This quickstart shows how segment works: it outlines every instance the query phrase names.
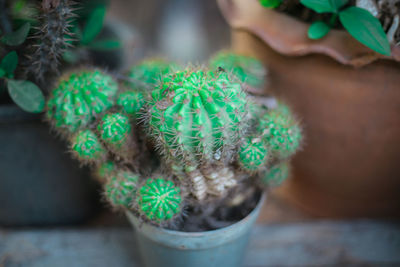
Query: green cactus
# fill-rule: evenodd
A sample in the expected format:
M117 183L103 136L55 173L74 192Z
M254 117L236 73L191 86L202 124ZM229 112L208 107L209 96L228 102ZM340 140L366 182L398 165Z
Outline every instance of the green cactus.
M139 180L139 176L130 171L124 170L119 170L109 177L108 181L105 185L105 194L110 203L115 207L131 208L136 195L137 189L137 185Z
M242 82L246 84L251 87L260 88L263 86L267 72L264 66L260 61L253 57L236 54L232 52L224 51L220 52L212 58L210 60L210 67L213 69L223 68L226 72L232 72Z
M283 162L278 164L271 167L270 169L266 171L261 180L263 184L271 186L278 186L282 184L284 180L286 180L289 175L290 171L290 166L288 162Z
M135 65L130 69L127 76L129 81L125 83L126 87L136 90L145 90L152 89L155 85L161 81L161 77L173 71L178 69L177 65L166 61L161 59L150 59L148 60L144 60L141 64Z
M121 107L124 112L134 118L138 118L138 113L145 103L145 99L143 93L137 91L136 91L131 90L120 93L117 98L117 105Z
M137 203L139 207L140 212L148 219L155 222L159 223L170 219L181 211L182 198L180 194L180 188L175 186L172 181L168 181L162 178L155 179L148 179L145 184L141 187L138 192Z
M100 134L100 138L107 146L111 151L119 155L126 154L129 150L129 146L127 145L131 139L132 129L129 118L125 115L121 113L111 113L103 116L97 128Z
M98 166L96 169L95 174L97 178L101 181L104 181L116 171L116 164L112 161L106 161Z
M239 149L238 154L238 160L241 167L245 170L251 172L257 171L263 167L264 167L267 162L268 158L268 150L265 145L263 141L259 138L248 137L242 144Z
M199 161L212 162L229 155L228 151L232 151L237 144L240 136L246 127L247 114L246 110L247 100L246 94L241 89L240 84L231 79L225 72L214 72L203 70L193 70L187 69L164 77L163 83L153 91L149 102L148 121L150 128L150 133L160 145L163 153L176 161L184 160L186 165L196 166Z
M72 73L61 77L56 87L53 91L47 103L47 118L53 125L57 129L61 131L74 132L85 127L94 121L98 115L109 109L114 103L118 88L117 83L108 75L98 70L84 70Z
M263 139L268 145L271 149L271 151L276 158L281 159L285 159L291 156L299 149L302 137L301 130L298 124L291 113L289 108L286 105L280 104L277 108L268 112L260 119L258 127L258 131L262 133Z
M107 153L103 146L99 140L94 132L90 130L81 130L72 136L71 141L70 139L71 144L71 148L73 153L77 159L84 163L96 163L102 161L106 157Z

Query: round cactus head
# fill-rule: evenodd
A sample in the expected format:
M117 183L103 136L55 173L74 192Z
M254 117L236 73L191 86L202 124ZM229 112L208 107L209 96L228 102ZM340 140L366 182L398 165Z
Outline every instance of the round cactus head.
M105 185L105 194L109 202L115 207L120 207L129 209L132 205L136 195L137 189L137 185L139 180L139 176L130 171L124 170L120 170L115 172L108 178L108 182Z
M238 155L238 161L241 167L245 170L251 172L257 171L264 167L268 160L269 155L268 154L268 150L265 145L263 141L259 138L248 137L250 138L246 138L239 148Z
M102 113L109 109L114 103L118 88L117 83L108 75L98 70L82 70L82 71L71 73L60 78L47 103L47 118L53 124L55 128L61 131L74 132L86 126L95 120L97 115Z
M275 157L279 159L285 159L293 155L299 148L301 143L302 137L300 126L294 118L290 110L286 105L280 104L277 108L268 112L261 118L259 122L258 131L261 132L265 143L267 143Z
M106 157L107 153L105 149L94 132L90 130L82 130L74 134L70 140L71 144L71 148L73 153L75 157L84 163L95 163L100 162Z
M259 88L263 86L267 72L264 66L260 61L253 57L241 55L230 52L225 51L219 53L213 57L210 61L210 67L214 69L223 68L225 71L233 73L240 81L246 84L251 87Z
M139 189L138 193L137 202L140 212L148 219L155 222L162 222L170 219L181 211L182 198L180 194L180 188L175 186L172 181L168 181L162 178L158 178L156 179L148 179L144 185Z
M97 128L100 134L101 139L107 146L112 152L119 154L119 152L126 152L129 150L128 143L130 139L132 133L132 129L129 118L125 115L121 113L109 113L111 114L106 114L102 117L100 122Z
M125 85L129 88L136 90L145 90L152 89L155 85L161 81L162 76L167 74L177 69L177 65L166 61L161 59L149 59L151 60L146 60L139 64L134 66L129 70L128 75L128 81Z
M130 90L122 92L118 95L117 100L117 105L121 107L122 111L123 111L127 114L133 118L138 118L138 113L145 103L145 99L143 93L139 91Z
M286 180L289 175L290 171L290 166L288 162L284 162L273 166L266 171L262 178L262 183L269 186L278 186L282 184L284 180Z
M206 160L214 161L229 154L224 152L232 149L237 145L240 135L245 130L247 115L246 109L247 101L246 95L241 89L240 84L231 79L224 71L213 72L201 69L197 70L186 69L164 77L162 84L155 89L149 102L148 121L150 128L150 133L166 155L179 160L184 159L186 164Z

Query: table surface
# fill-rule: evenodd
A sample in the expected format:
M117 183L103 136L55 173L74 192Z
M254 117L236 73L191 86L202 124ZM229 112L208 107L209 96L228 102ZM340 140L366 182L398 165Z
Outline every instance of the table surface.
M391 222L363 220L359 221L321 221L302 223L288 223L256 225L252 231L250 243L246 253L245 266L253 267L266 266L400 266L400 223ZM134 231L126 227L98 227L94 228L66 228L17 230L13 229L0 229L0 267L11 267L55 267L81 267L91 266L102 267L113 267L140 266L135 248Z

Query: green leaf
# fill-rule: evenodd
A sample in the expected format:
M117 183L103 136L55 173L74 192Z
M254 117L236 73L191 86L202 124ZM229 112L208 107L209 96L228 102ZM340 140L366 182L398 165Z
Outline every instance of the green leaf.
M9 94L13 101L24 110L28 112L38 113L44 110L45 103L45 99L43 94L39 88L33 83L29 81L23 80L8 80L7 85Z
M282 2L284 0L259 0L261 5L264 7L269 8L275 8L279 6Z
M103 26L104 19L106 11L106 7L105 6L101 6L96 8L95 8L90 15L86 24L83 30L82 37L82 42L85 46L86 45L93 41L100 32Z
M16 52L15 51L11 51L1 60L0 64L0 68L4 70L7 75L9 76L13 75L14 72L18 64L18 56Z
M26 22L28 23L23 24L19 29L14 32L9 33L4 35L1 39L2 42L7 45L12 46L16 46L22 44L25 40L29 32L31 26L30 23Z
M4 77L6 73L3 69L0 68L0 78Z
M385 55L390 56L391 52L390 45L388 40L379 20L373 16L370 12L364 9L356 7L350 7L339 13L339 18L344 28L357 40L366 46L379 53Z
M321 13L330 12L335 13L339 12L339 9L345 5L346 3L347 5L348 0L301 0L300 2L305 6L317 12L317 13Z
M323 37L329 32L331 28L325 23L321 21L317 21L317 22L312 23L308 29L308 37L311 39L319 39Z
M89 44L88 47L93 50L105 51L109 50L113 50L118 49L122 47L122 43L118 40L114 39L105 39L103 40L95 41Z

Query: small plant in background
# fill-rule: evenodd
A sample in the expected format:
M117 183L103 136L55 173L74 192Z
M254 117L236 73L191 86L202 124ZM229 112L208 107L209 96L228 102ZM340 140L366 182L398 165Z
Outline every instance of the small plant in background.
M55 128L70 141L72 153L83 163L92 166L98 178L104 183L105 195L114 208L132 211L145 221L171 228L180 228L188 216L200 216L199 224L223 203L234 196L243 199L232 204L224 204L226 209L242 204L249 189L256 195L258 185L278 185L288 176L288 161L301 144L301 133L299 125L292 115L288 107L280 102L275 109L254 102L242 89L250 80L259 86L263 85L266 71L262 69L262 65L253 58L231 54L218 55L209 61L213 63L210 69L199 67L180 68L174 64L165 61L147 60L131 68L116 91L115 84L104 72L98 71L94 80L93 73L84 75L74 74L64 75L48 101L47 117ZM95 80L100 85L102 97L93 98L90 88ZM103 94L111 91L113 97ZM104 109L92 110L99 105Z
M300 3L307 8L319 14L331 14L328 21L316 20L318 21L313 21L308 30L308 37L311 39L318 39L322 38L329 33L330 30L336 26L338 20L340 21L340 25L350 33L356 40L375 51L381 54L389 56L391 53L390 44L385 32L380 21L370 12L371 10L363 9L367 6L373 6L376 4L372 1L357 1L357 3L360 7L350 4L351 1L347 0L333 0L329 1L325 0L301 0ZM260 3L267 8L277 8L289 1L279 0L260 0Z

